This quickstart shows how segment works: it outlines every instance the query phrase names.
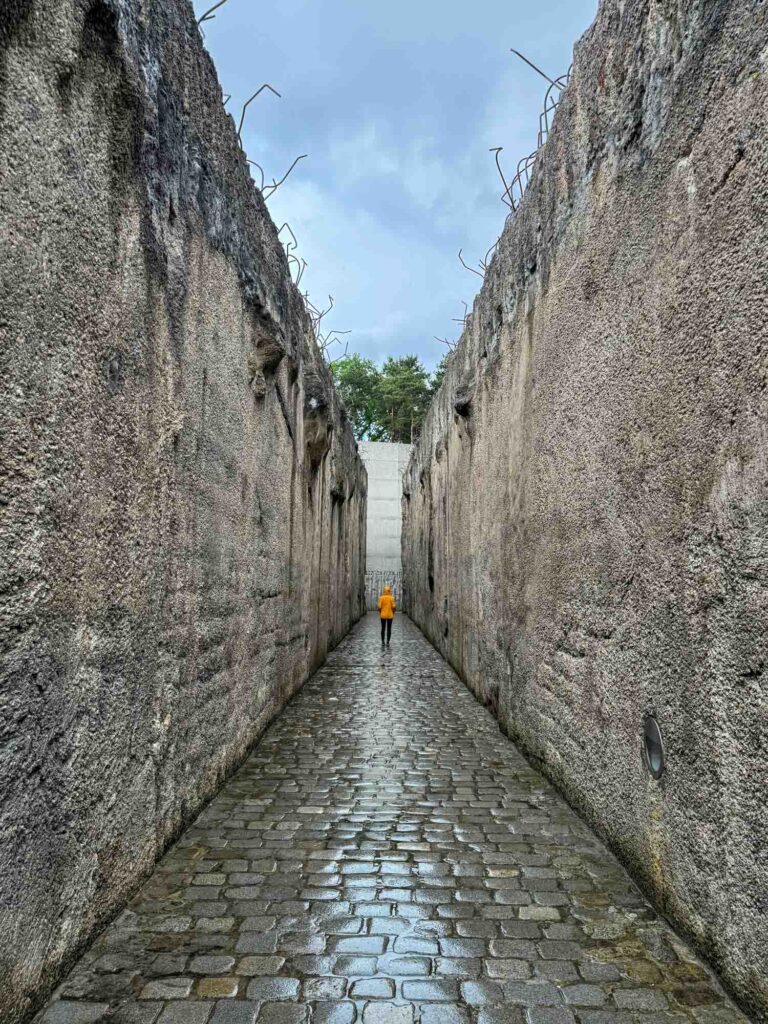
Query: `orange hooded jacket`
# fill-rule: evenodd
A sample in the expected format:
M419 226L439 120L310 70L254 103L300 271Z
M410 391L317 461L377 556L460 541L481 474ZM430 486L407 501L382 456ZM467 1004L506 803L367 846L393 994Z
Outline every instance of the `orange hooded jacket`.
M394 618L394 614L396 610L396 603L389 586L385 586L384 591L378 602L378 607L380 614L380 618L385 620Z

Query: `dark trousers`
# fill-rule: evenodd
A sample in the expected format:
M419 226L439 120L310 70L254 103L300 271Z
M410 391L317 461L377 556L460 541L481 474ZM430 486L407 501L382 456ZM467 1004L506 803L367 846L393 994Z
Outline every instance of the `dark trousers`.
M385 641L385 633L386 635L386 643L389 644L392 630L392 619L381 619L381 640L383 645Z

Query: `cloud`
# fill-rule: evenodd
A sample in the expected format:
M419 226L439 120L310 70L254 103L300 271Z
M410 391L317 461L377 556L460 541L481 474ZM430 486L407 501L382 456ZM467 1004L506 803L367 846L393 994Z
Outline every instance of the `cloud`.
M543 0L536 6L514 0L488 0L472 7L429 0L392 0L388 7L366 0L262 0L256 16L250 0L234 2L207 29L207 38L235 112L261 82L270 81L284 93L281 100L265 95L250 110L243 137L247 152L263 165L268 179L281 176L298 153L310 154L268 204L277 223L288 221L299 239L299 253L309 265L302 283L317 303L332 293L337 304L327 326L353 330L350 346L377 359L414 351L432 367L445 352L434 335L456 337L464 299L470 304L481 282L458 263L459 247L474 266L498 236L507 214L490 146L504 146L504 169L510 178L519 159L534 148L545 83L509 54L509 45L530 46L531 55L555 75L567 66L573 41L593 13L594 0Z

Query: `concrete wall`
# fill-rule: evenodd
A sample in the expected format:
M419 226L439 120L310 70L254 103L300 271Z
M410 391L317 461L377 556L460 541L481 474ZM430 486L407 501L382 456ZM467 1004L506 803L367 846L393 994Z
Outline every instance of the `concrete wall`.
M595 25L577 46L573 79L521 210L509 219L463 338L429 415L405 482L404 568L406 609L503 724L607 838L664 912L696 941L746 1007L762 1017L768 1012L768 476L768 308L765 259L768 243L768 15L760 0L712 0L696 3L603 0ZM666 741L669 768L659 783L651 779L640 756L643 715L655 709Z
M120 907L164 849L241 759L265 725L364 610L365 472L316 347L273 224L251 178L189 3L181 0L4 0L0 17L0 505L0 717L0 1018L7 1024L24 1019L94 932Z
M390 585L398 601L402 599L401 567L402 481L411 453L411 446L406 444L375 442L360 442L360 454L368 474L367 544L366 567L366 600L369 611L377 608L377 602L385 584Z

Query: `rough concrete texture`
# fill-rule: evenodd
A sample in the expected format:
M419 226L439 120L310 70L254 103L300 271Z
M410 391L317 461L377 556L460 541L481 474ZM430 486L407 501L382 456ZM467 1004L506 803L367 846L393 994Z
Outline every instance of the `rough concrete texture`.
M0 755L0 1018L7 1024L23 1019L85 943L118 909L185 823L243 758L259 732L363 611L366 477L266 208L254 186L187 0L4 0L0 14L0 319L2 374L0 407L2 724Z
M760 0L713 0L687 3L606 0L576 51L574 74L522 208L509 221L406 476L403 543L406 608L474 691L611 844L658 905L707 955L745 1007L763 1018L768 1011L768 691L765 678L768 659L768 347L765 254L768 237L768 9ZM651 780L640 754L643 716L654 709L663 730L669 767L659 783Z
M410 458L411 446L406 444L383 442L361 442L359 449L368 477L366 576L366 602L368 610L376 610L384 586L389 584L398 602L402 596L401 575L402 479Z

